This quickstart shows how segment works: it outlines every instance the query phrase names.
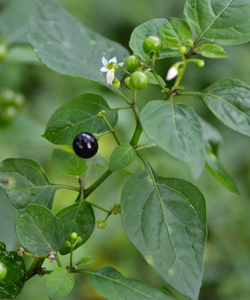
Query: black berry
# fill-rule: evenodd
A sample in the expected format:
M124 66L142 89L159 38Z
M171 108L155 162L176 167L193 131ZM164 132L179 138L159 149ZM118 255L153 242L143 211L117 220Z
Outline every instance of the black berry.
M98 143L95 137L91 134L87 132L82 132L76 136L73 142L73 149L76 155L82 158L90 158L94 156L97 153L98 149Z

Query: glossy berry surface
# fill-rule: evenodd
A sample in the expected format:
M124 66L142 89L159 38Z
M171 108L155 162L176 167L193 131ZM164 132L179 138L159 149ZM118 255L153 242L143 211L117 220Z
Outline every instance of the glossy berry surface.
M150 54L151 52L156 51L158 53L162 50L163 46L163 42L162 41L159 37L155 36L148 36L143 42L143 49L146 54Z
M82 158L90 158L94 156L97 153L98 149L98 143L95 137L91 134L87 132L82 132L76 136L73 142L73 149L76 155Z
M7 269L5 265L1 262L0 263L0 280L2 280L6 277L7 273Z
M126 87L131 90L135 90L134 89L131 84L130 81L131 77L130 79L130 75L129 77L125 78L124 82Z
M133 55L132 55L128 57L127 58L125 62L125 64L128 70L132 71L136 71L134 70L138 69L139 65L139 58L137 56Z
M133 73L130 78L130 83L133 88L137 90L140 90L145 88L148 84L148 76L144 73L140 71L137 71Z

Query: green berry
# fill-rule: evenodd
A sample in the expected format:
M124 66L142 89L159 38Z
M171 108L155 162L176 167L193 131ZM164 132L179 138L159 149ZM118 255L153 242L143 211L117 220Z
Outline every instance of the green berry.
M140 71L137 71L133 73L130 78L130 83L133 88L137 90L140 90L146 88L148 84L148 76L144 73Z
M120 86L120 81L116 78L115 77L112 83L112 84L115 88L119 88Z
M155 36L148 36L143 42L143 49L146 54L149 54L154 51L158 54L162 50L163 46L163 42L162 41L159 37Z
M187 52L187 48L184 46L182 46L182 48L181 46L179 50L181 54L185 54Z
M11 106L10 106L6 108L1 112L0 117L0 123L6 124L11 123L16 116L17 114L17 109L15 107Z
M12 102L13 106L14 106L18 109L22 108L23 104L24 106L25 99L23 95L21 94L16 94L13 100L13 104Z
M0 44L0 61L4 60L7 54L7 48L4 44Z
M72 232L74 233L71 233L71 238L72 240L76 240L78 236L76 232Z
M125 62L125 64L128 70L133 71L137 70L139 66L139 58L136 56L134 55L132 55L128 57L127 58Z
M9 89L4 89L0 94L0 103L2 107L7 107L13 105L13 102L16 96L15 92Z
M4 263L0 262L0 280L2 280L6 277L7 273L7 268Z
M130 76L126 78L125 78L124 82L126 87L131 90L135 90L134 89L131 84L130 81L131 77Z

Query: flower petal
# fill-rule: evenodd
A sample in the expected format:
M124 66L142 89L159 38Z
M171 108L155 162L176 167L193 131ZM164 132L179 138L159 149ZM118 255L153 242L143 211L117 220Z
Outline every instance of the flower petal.
M104 57L102 57L102 63L105 67L108 63L108 60Z
M168 72L166 76L166 80L170 81L171 80L177 76L178 74L178 69L174 66L172 67L168 70Z
M124 64L124 62L119 63L117 64L120 65L122 67Z
M115 77L115 71L116 70L112 69L108 71L106 75L106 80L108 85L112 85L113 81Z
M113 58L109 60L109 64L110 63L112 62L117 63L117 59L118 58L114 57Z
M101 68L100 71L104 72L108 72L110 70L105 66Z

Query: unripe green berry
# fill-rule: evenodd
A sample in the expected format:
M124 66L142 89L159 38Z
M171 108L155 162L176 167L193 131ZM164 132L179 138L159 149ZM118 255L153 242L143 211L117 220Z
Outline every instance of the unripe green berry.
M182 46L182 48L181 46L179 50L181 54L185 54L187 52L187 48L184 46Z
M134 55L132 55L128 57L127 58L125 62L125 64L128 70L133 71L137 70L139 66L139 58L136 56Z
M15 92L9 89L4 89L0 94L0 103L2 107L7 107L13 105L13 101L14 101L16 95Z
M150 54L150 53L155 51L157 54L161 51L163 47L163 43L161 39L157 36L148 36L143 42L143 49L146 54Z
M130 78L130 83L133 88L137 90L140 90L146 88L148 84L148 76L144 73L140 71L137 71L133 73Z
M118 88L120 87L120 81L116 78L114 78L113 83L112 82L113 87Z
M198 66L200 67L204 67L205 63L203 60L199 60L197 63Z
M125 78L124 82L126 87L131 90L135 90L134 89L131 84L130 81L131 77L130 76L126 78Z
M14 106L18 109L22 108L23 104L24 106L25 99L23 95L21 94L16 94L13 100L13 104L12 102L13 106Z
M4 60L7 54L7 48L4 44L0 44L0 61Z
M2 280L6 277L7 273L7 268L4 263L0 262L0 280Z
M76 232L72 232L74 233L71 233L71 238L72 240L76 240L78 236Z
M0 123L7 124L13 121L14 117L15 118L17 114L17 109L15 107L11 106L6 108L2 111L2 112L0 116Z

